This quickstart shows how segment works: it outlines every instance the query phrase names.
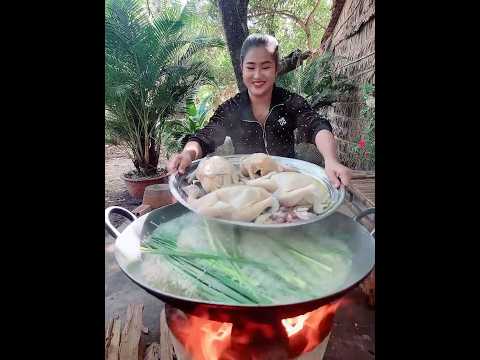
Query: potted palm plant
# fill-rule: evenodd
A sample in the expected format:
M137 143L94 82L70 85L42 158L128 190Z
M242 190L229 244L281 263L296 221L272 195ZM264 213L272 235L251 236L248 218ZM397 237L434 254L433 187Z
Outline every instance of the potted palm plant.
M106 3L105 34L105 116L106 126L111 134L126 146L133 161L134 169L123 176L130 194L136 198L142 198L145 186L166 181L166 170L158 168L160 153L162 123L176 114L186 112L186 102L193 98L198 88L204 84L213 83L213 77L207 64L198 58L198 53L204 49L223 46L222 39L205 36L200 32L191 30L195 15L193 3L188 3L183 8L173 7L165 10L152 18L141 0L111 0Z

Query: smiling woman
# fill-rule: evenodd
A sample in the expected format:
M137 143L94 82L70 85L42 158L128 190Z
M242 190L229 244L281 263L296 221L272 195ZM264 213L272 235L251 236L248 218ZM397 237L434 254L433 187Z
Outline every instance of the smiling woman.
M226 136L230 136L236 154L247 154L260 153L291 158L295 157L294 145L295 145L294 131L298 129L307 135L307 140L316 146L325 159L325 170L330 180L335 187L348 184L351 171L336 160L336 146L330 122L314 111L303 97L275 85L279 67L278 42L273 36L260 34L252 34L244 40L240 53L242 76L246 89L219 106L215 113L210 119L208 125L190 137L182 153L174 155L169 162L169 171L183 174L192 161L203 157L212 152L225 141Z
M275 83L278 67L278 42L271 36L265 35L263 36L251 36L246 39L241 50L242 77L245 85L248 89L253 98L268 96L271 98L272 90ZM261 122L265 120L268 113L267 107L264 116L254 116Z

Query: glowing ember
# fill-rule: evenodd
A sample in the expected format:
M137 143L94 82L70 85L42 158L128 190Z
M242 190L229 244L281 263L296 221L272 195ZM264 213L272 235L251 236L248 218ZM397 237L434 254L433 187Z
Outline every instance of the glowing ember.
M201 327L201 331L203 334L203 340L201 343L201 347L202 357L199 359L219 359L221 355L230 344L230 336L232 328L232 324L226 323L217 323L212 326L210 321L208 324L206 323ZM191 342L191 348L195 351L195 340Z
M303 329L304 323L308 316L306 313L305 315L301 315L295 318L286 319L282 320L282 323L286 330L289 337L295 334L301 330Z

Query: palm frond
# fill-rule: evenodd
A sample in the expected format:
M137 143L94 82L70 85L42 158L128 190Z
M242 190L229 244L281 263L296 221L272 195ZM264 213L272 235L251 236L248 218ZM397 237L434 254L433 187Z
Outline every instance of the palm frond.
M151 19L140 0L110 0L106 7L105 34L105 106L117 117L106 119L106 125L112 127L113 131L122 135L129 144L137 163L149 163L150 145L158 141L161 127L157 125L176 113L184 111L186 100L193 98L199 86L213 82L213 77L207 65L195 59L195 54L210 47L221 46L221 40L207 37L201 34L193 38L189 27L195 17L193 3L183 8L173 7L161 12L156 18Z
M183 55L178 59L178 63L181 64L191 61L194 55L201 51L206 49L217 48L223 48L225 45L224 41L220 38L212 38L204 36L198 36L190 41L187 49Z
M300 94L306 98L312 107L317 108L321 106L330 104L337 101L338 97L354 88L354 83L345 76L338 74L335 70L335 64L340 59L328 51L323 54L305 63L295 70L281 76L277 82L281 86Z

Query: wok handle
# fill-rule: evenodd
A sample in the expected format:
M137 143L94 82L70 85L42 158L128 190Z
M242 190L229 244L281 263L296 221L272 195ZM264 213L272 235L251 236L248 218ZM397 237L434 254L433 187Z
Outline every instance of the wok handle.
M375 213L375 208L367 208L367 209L361 212L356 216L353 219L358 222L364 217ZM375 235L375 228L369 233L373 236Z
M115 238L117 238L120 234L120 233L110 221L110 214L112 213L116 213L125 217L134 222L137 218L135 215L126 209L117 206L113 206L106 209L105 210L105 224L106 228L110 235L111 235Z

